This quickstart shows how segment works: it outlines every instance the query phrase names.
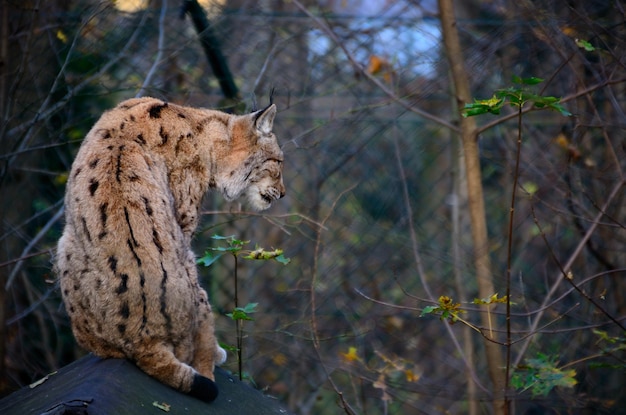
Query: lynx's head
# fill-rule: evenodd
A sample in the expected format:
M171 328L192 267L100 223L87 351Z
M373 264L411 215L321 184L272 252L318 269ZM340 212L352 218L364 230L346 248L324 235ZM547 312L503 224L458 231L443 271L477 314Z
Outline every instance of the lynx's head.
M265 109L241 116L233 116L229 123L230 148L225 156L224 163L217 173L217 185L227 200L233 200L245 195L252 208L256 210L263 210L269 208L274 201L283 197L285 193L282 175L283 165L283 153L278 144L277 139L273 132L273 123L276 112L276 105L272 104Z

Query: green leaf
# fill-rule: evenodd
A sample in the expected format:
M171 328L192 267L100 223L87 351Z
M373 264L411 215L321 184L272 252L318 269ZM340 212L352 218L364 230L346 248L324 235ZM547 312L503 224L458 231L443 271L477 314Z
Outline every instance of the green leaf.
M221 346L224 350L232 352L237 352L238 350L239 349L235 346L230 345L220 342L219 341L220 348Z
M286 265L291 262L290 258L285 257L282 253L274 258L276 261L284 265Z
M430 314L439 309L439 307L437 306L428 306L424 307L420 315L420 317L424 316L425 315Z
M225 236L223 236L215 234L214 235L210 237L215 240L234 240L235 235Z
M526 359L526 365L519 367L513 374L511 378L511 385L517 389L527 390L530 389L533 397L541 395L546 396L554 387L566 387L570 388L577 384L577 380L575 378L576 374L575 370L563 370L556 367L557 357L547 355L539 353L536 358Z
M588 52L595 51L596 48L589 42L585 40L581 39L575 39L575 43L578 47L583 49Z
M236 307L232 313L225 314L233 320L245 320L250 321L255 320L248 315L257 312L256 308L258 305L258 303L249 303L243 307Z
M572 116L573 114L567 110L559 103L553 103L555 104L550 104L548 107L553 110L560 112L562 116Z
M251 317L240 308L238 307L231 313L229 313L225 314L233 320L243 320L250 321L255 320Z
M242 310L247 313L253 313L257 311L256 309L258 305L258 303L249 303L244 307L243 306Z
M197 263L206 266L204 267L208 267L211 265L221 257L224 253L225 252L213 252L209 250L205 252L205 255L197 260Z

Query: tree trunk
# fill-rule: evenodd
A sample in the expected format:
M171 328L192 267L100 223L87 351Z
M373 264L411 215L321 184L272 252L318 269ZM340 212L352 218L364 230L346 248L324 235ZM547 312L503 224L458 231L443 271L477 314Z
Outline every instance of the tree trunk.
M481 177L481 172L475 120L471 118L461 118L461 137L465 162L467 184L468 206L470 216L474 251L474 260L478 290L481 298L488 298L495 293L492 276L489 254L489 247ZM438 0L444 45L451 70L458 108L471 101L468 78L465 68L457 29L452 0ZM488 369L493 388L494 414L499 415L508 413L504 398L505 380L504 364L500 346L487 339L484 344ZM490 317L488 313L481 313L482 327L490 327ZM493 333L485 333L493 338Z

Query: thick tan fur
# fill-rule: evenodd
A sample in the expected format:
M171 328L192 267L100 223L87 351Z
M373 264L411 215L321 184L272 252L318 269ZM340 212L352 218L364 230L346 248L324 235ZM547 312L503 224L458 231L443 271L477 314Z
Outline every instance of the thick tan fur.
M151 98L127 100L104 114L87 135L73 163L66 189L65 208L66 225L58 246L56 265L63 297L78 344L99 356L131 359L147 373L172 387L210 401L212 392L206 390L207 378L213 380L214 365L223 363L227 355L217 344L214 334L214 321L206 293L199 285L194 255L190 249L191 239L197 225L201 200L208 188L216 188L230 201L245 194L253 208L260 210L269 207L271 202L283 196L282 165L283 155L272 132L275 106L244 116L231 115L217 111L179 106Z

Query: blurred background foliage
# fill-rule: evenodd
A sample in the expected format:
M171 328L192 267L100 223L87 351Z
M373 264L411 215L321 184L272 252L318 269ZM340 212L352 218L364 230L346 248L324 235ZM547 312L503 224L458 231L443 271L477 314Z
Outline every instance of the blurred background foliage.
M483 335L489 328L481 326L479 314L488 312L494 321L491 331L502 344L505 324L504 305L471 303L478 298L463 159L458 137L459 112L444 50L437 2L431 0L301 1L263 0L202 1L215 50L221 51L238 89L236 100L225 100L188 13L184 14L187 0L2 0L0 29L0 394L5 395L80 357L50 264L62 227L63 192L68 170L83 137L104 110L140 93L182 104L236 110L262 107L269 101L270 89L279 108L275 129L285 153L286 197L265 214L254 214L209 194L204 207L205 218L195 242L198 253L216 244L211 235L235 235L267 249L282 248L290 264L242 262L239 268L241 304L258 302L254 321L245 323L244 368L254 385L277 397L296 413L497 413L492 404L498 393L487 375ZM454 2L470 93L478 100L510 85L513 76L536 76L546 80L537 87L543 94L562 98L563 106L575 115L565 118L557 112L529 111L524 116L518 196L512 235L512 381L509 393L515 413L625 413L626 209L626 50L625 4L622 1L552 1L472 0ZM477 117L493 285L500 297L505 293L507 230L518 124L505 108L499 116ZM224 315L233 309L233 262L227 256L200 272L219 317L217 332L225 343L236 344L234 323ZM420 314L424 308L449 295L465 312L459 315L483 333ZM564 282L559 267L568 264L575 283L617 322ZM237 368L234 355L226 368Z

